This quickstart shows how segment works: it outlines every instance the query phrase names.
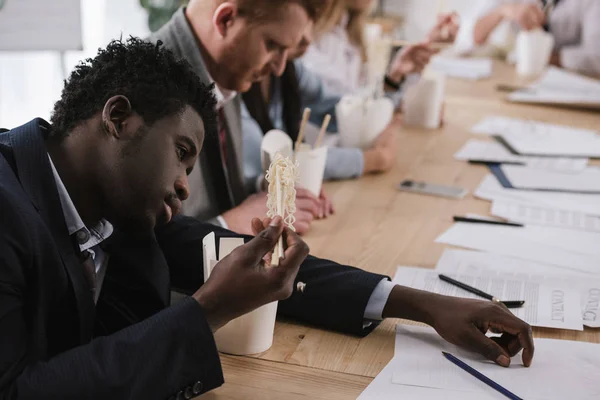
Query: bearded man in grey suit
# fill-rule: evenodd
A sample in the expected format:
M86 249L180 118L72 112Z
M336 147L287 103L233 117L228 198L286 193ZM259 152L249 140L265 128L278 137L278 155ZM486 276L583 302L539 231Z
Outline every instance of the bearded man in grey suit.
M252 234L250 222L253 217L266 214L266 194L262 191L251 195L255 190L244 183L242 164L241 98L237 94L249 90L252 84L273 74L278 76L283 73L289 52L297 46L307 29L312 29L312 22L327 2L321 0L259 1L240 0L232 2L216 0L192 0L186 8L179 9L170 21L151 37L152 41L160 40L177 55L186 58L197 72L204 83L214 83L220 127L219 137L206 138L205 149L199 160L199 164L190 177L191 194L183 209L183 213L241 233ZM327 216L332 210L331 204L324 196L317 198L307 190L299 189L297 195L296 231L304 234L313 219Z

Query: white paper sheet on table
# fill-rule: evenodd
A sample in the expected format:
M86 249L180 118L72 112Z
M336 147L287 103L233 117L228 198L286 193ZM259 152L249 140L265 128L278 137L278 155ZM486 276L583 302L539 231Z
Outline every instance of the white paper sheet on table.
M486 176L474 193L475 197L491 201L502 200L519 202L524 204L544 206L555 209L581 212L587 214L600 216L600 195L554 192L545 192L537 191L508 189L503 187L492 174Z
M491 215L498 217L514 222L531 225L549 226L570 229L591 231L600 233L600 217L567 210L560 210L542 206L524 204L519 202L515 202L502 200L498 200L492 202Z
M514 314L531 325L536 326L561 329L583 330L583 323L581 309L581 299L578 291L569 288L559 282L549 281L521 280L512 277L508 279L484 273L473 275L449 273L449 276L459 281L491 294L503 300L524 300L526 304L522 307L511 309ZM441 280L438 276L439 272L421 268L398 267L393 283L431 292L452 296L479 299L483 299L463 289Z
M562 138L566 140L571 139L579 140L593 138L597 137L598 132L594 130L576 128L564 125L551 124L539 121L513 118L498 116L493 116L485 118L471 128L471 133L486 135L500 135L512 133L517 134L532 136L540 140L550 138Z
M460 58L444 56L438 56L432 58L429 68L435 71L440 72L450 77L467 79L472 80L476 80L490 77L492 73L492 61L488 58Z
M600 135L590 136L575 135L571 136L554 134L541 136L539 135L508 131L499 135L518 155L531 156L574 157L583 157L600 158Z
M598 255L598 234L580 231L569 230L567 235L556 232L557 228L528 226L520 228L485 224L463 223L456 223L436 239L436 243L441 243L508 256L525 260L529 260L590 274L596 274L600 272L600 255Z
M550 66L542 77L531 86L536 87L542 87L551 90L559 90L584 93L600 94L600 80L588 77L554 66Z
M392 382L401 386L432 388L440 389L440 398L446 398L446 394L461 392L465 397L469 394L477 393L486 398L506 399L499 393L463 370L443 357L442 350L450 353L521 398L540 400L560 400L569 399L588 400L597 399L600 395L600 386L597 381L600 374L600 345L591 343L546 339L536 339L534 360L529 368L522 367L520 355L512 358L511 368L502 368L474 353L463 350L442 340L433 329L414 326L398 325L395 345L398 362L393 365Z
M459 160L476 160L489 162L510 163L519 163L528 167L537 169L552 170L564 172L579 172L584 170L588 163L588 158L563 158L541 157L530 157L514 155L505 148L502 144L492 141L486 141L471 139L456 153L454 157Z
M388 400L409 399L432 400L439 400L441 395L446 400L485 400L490 399L505 400L505 397L489 397L483 396L479 393L471 392L449 391L431 388L393 384L392 379L394 372L404 368L404 361L399 357L394 357L387 365L375 378L367 388L366 388L356 400Z
M579 291L581 298L581 305L583 325L593 328L600 328L600 274L595 276L574 271L565 270L554 266L516 259L489 253L454 249L446 249L436 265L436 271L443 273L470 274L487 274L501 276L507 278L514 277L518 279L524 279L537 281L550 280L558 280Z
M513 92L508 97L509 101L537 103L585 105L600 107L600 81L579 75L568 71L550 65L543 77L531 85L526 89Z
M517 189L542 190L553 191L563 191L585 193L600 194L600 170L594 169L586 169L576 174L552 171L546 171L522 166L510 165L502 165L501 168L504 174L513 187Z

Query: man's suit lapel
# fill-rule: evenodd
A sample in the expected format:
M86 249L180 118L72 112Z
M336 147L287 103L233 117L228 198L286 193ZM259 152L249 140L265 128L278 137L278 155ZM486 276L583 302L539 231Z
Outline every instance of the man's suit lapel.
M85 343L92 338L95 309L92 296L84 276L83 268L80 264L66 226L63 213L44 142L44 133L42 129L50 129L49 124L43 120L38 118L11 131L11 141L19 180L24 190L30 198L34 206L46 224L56 244L61 258L71 281L76 299L80 323L80 340Z

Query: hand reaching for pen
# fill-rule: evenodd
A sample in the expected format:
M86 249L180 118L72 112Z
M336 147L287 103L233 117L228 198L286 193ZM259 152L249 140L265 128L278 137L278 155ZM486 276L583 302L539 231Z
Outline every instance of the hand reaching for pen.
M382 314L384 318L402 318L425 323L433 327L441 337L453 344L478 353L490 360L507 368L510 364L510 358L523 349L522 359L525 366L530 366L534 353L534 347L531 327L526 323L514 315L504 306L494 302L452 297L406 287L399 285L395 285L391 292ZM503 334L498 337L490 338L485 335L489 331Z
M432 307L432 319L431 324L441 337L453 344L479 353L488 359L507 368L510 364L510 358L523 349L522 359L524 367L530 366L534 355L534 346L531 327L526 323L514 315L505 307L493 302L441 296L435 302L441 302L436 306ZM489 330L503 335L497 337L489 338L485 334Z

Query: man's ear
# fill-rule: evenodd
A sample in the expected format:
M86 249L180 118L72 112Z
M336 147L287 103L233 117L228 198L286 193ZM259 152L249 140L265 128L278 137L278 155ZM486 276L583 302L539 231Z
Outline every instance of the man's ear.
M236 4L232 2L224 2L216 9L213 15L213 24L216 28L222 38L225 38L230 29L238 15L238 8Z
M133 111L130 102L127 97L120 95L109 98L106 102L102 112L102 125L106 134L116 138L120 138L126 130L127 121L131 116Z

